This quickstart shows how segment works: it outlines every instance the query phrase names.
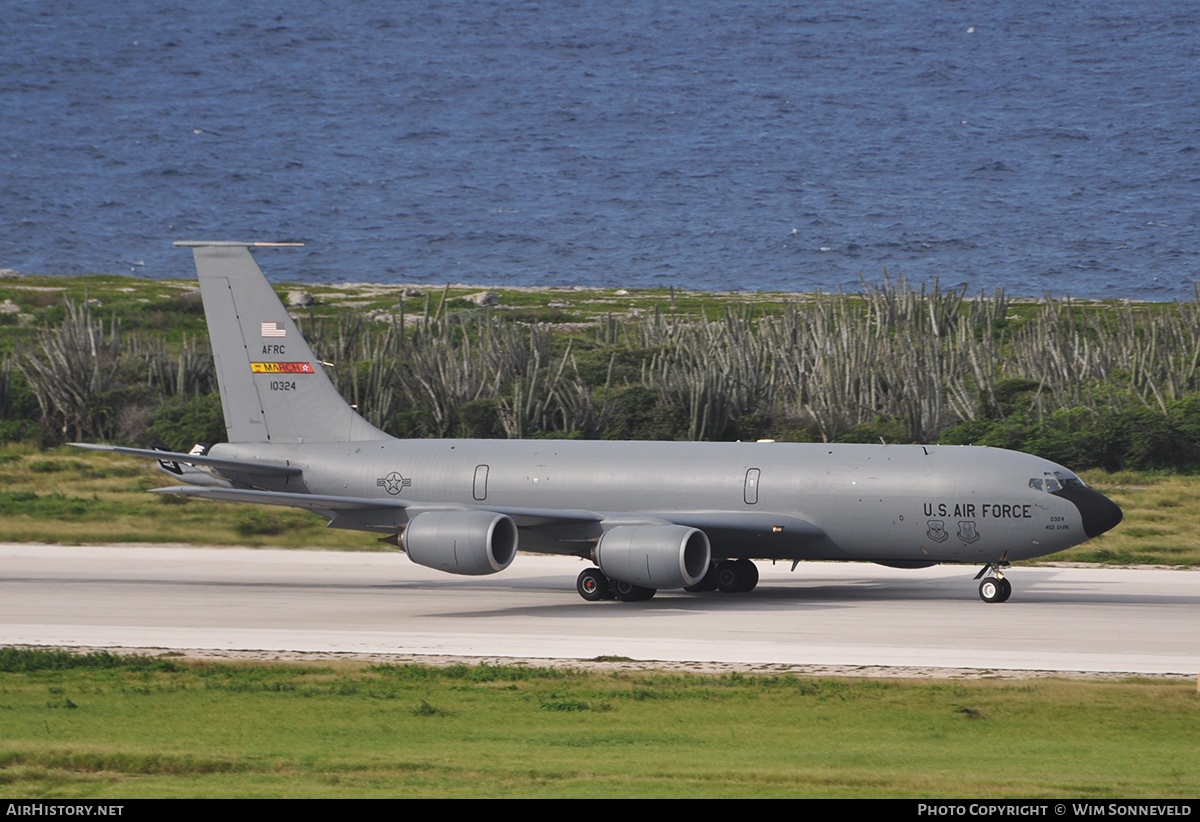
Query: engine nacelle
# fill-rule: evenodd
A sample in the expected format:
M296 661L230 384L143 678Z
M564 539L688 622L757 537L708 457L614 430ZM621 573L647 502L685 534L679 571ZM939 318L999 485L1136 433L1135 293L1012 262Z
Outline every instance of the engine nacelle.
M484 575L498 572L508 567L515 557L518 547L518 532L514 521L506 515L483 511L427 511L416 516L408 524L402 536L402 546L411 560L420 565L451 573L466 575Z
M630 525L614 527L603 534L595 550L596 563L604 574L613 579L649 588L681 588L697 584L707 572L711 557L710 543L706 535L698 529L673 525Z

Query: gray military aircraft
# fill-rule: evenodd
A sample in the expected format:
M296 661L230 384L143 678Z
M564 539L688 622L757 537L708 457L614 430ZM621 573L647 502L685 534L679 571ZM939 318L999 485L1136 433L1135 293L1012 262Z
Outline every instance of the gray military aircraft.
M229 442L188 454L98 445L80 446L153 458L188 485L157 489L159 493L306 508L329 518L329 526L380 533L403 549L415 563L456 574L479 575L504 571L520 549L578 556L595 562L576 581L584 600L644 601L660 589L751 591L759 581L753 559L802 560L866 561L911 569L942 563L981 564L979 594L985 602L1005 602L1013 590L1004 573L1010 562L1056 553L1110 530L1123 519L1120 508L1064 467L1028 454L985 447L913 445L483 440L398 440L369 424L340 396L249 252L252 247L289 244L179 241L193 250L209 329Z

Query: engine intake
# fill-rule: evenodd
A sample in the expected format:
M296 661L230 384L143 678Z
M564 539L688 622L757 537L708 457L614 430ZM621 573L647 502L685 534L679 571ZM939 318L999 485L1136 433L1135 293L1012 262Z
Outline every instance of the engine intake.
M649 588L681 588L697 584L704 576L711 560L711 550L708 538L702 531L684 526L666 525L632 525L614 527L603 534L595 550L596 563L609 578Z
M508 567L515 557L518 547L518 532L514 521L506 515L483 511L430 511L419 514L410 521L402 535L402 545L411 560L417 564L443 571L465 575L484 575L498 572Z

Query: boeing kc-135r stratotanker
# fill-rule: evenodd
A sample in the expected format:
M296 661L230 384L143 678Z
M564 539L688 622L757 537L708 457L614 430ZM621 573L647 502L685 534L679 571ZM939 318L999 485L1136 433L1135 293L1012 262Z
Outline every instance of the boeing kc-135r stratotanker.
M82 446L153 458L189 485L157 489L162 493L305 508L327 516L331 527L377 532L395 540L415 563L456 574L479 575L503 571L523 550L579 556L595 563L576 580L583 599L644 600L660 589L751 591L759 579L753 560L860 560L909 569L949 562L981 565L979 594L985 602L1006 602L1013 588L1003 572L1011 562L1059 552L1114 528L1123 517L1119 507L1064 468L1040 457L999 449L969 446L524 440L399 440L370 425L340 396L250 254L250 248L281 243L179 242L194 251L229 439L204 453L182 454L99 445Z

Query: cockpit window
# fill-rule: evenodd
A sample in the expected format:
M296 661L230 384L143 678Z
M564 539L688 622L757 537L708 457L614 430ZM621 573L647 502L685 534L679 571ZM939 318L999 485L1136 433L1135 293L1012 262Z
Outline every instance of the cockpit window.
M1087 486L1076 476L1056 471L1055 476L1060 482L1063 488L1083 488Z
M1036 490L1054 493L1066 488L1083 488L1087 487L1078 477L1059 471L1051 473L1047 472L1042 478L1030 478L1029 487Z

